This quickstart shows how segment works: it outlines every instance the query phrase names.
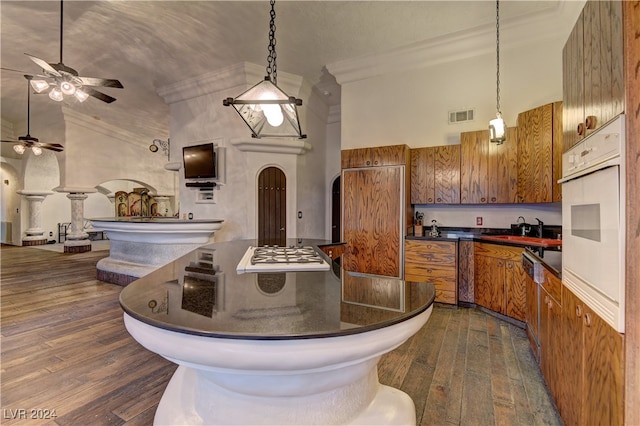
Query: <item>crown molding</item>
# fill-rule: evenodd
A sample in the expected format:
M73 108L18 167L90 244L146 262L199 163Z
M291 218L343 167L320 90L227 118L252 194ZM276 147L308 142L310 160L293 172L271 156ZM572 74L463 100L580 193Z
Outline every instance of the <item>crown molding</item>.
M242 152L257 152L283 154L298 155L302 155L311 150L312 146L309 142L303 139L283 138L274 139L268 138L259 139L257 138L250 139L233 139L229 142Z
M66 107L62 107L63 116L65 123L73 124L112 138L116 138L124 142L131 144L135 141L140 140L141 136L140 134L135 134L126 130L100 120L88 115L79 113L76 111Z
M496 52L495 24L488 24L411 44L397 49L328 64L327 68L340 85L394 72L425 68L437 65L479 56ZM552 39L566 40L571 29L584 5L583 1L558 1L554 6L534 14L518 17L501 23L501 49L506 50L518 48Z

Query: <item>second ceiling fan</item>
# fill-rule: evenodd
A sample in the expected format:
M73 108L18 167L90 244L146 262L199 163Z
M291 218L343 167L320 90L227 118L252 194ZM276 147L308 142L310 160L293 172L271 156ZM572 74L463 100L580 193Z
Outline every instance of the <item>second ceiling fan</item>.
M78 72L74 69L63 64L63 0L60 0L60 59L58 63L49 63L44 60L29 54L25 53L28 57L42 69L44 75L36 75L31 81L31 85L36 92L41 93L48 90L50 98L56 101L62 101L65 96L72 96L79 101L83 102L90 96L107 103L113 102L117 99L96 90L92 87L100 87L123 88L119 80L88 77L79 76Z

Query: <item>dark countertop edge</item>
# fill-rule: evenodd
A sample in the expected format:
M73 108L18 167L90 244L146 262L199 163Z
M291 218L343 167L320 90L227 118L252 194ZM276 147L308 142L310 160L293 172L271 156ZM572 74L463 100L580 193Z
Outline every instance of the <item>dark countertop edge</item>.
M182 327L174 327L169 324L151 319L138 314L125 307L119 296L119 304L125 313L135 319L148 325L174 332L205 337L238 340L295 340L337 337L351 335L355 335L383 328L400 323L419 315L424 312L433 305L435 298L435 288L433 292L431 299L422 306L404 315L372 325L346 329L334 332L329 332L309 334L295 334L271 336L264 336L238 333L234 334L229 333L225 334L212 332L208 333L200 331L195 329ZM427 284L433 286L432 282Z
M121 217L113 217L91 218L85 219L92 222L110 222L133 223L154 223L158 224L173 223L221 223L225 221L222 219L183 219L171 217L159 216L126 216Z

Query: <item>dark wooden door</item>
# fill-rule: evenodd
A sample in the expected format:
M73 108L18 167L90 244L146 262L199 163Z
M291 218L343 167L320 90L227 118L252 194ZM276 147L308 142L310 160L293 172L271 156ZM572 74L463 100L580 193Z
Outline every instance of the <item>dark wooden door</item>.
M258 189L258 245L278 245L282 246L286 245L286 178L282 170L276 167L268 167L261 172L259 176Z
M332 215L331 224L332 228L331 231L331 242L341 242L341 179L339 175L333 182L332 187Z

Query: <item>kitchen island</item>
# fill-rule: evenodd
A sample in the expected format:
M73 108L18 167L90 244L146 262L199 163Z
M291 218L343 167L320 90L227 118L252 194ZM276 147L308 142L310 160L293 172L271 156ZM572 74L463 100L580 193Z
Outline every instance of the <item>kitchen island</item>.
M141 345L179 365L159 404L154 422L162 424L415 424L415 407L410 397L399 390L379 384L376 364L382 355L396 348L418 331L429 319L435 294L433 285L352 273L334 268L325 271L250 273L237 271L237 266L249 247L256 245L255 241L233 241L211 244L197 249L127 286L120 295L126 328ZM316 247L321 242L314 240L294 240L287 243Z
M221 229L223 220L218 219L185 220L169 217L112 217L90 219L93 227L97 230L105 232L110 242L110 256L100 260L97 265L97 278L102 281L122 285L126 285L177 258L197 248L210 242L215 231Z

